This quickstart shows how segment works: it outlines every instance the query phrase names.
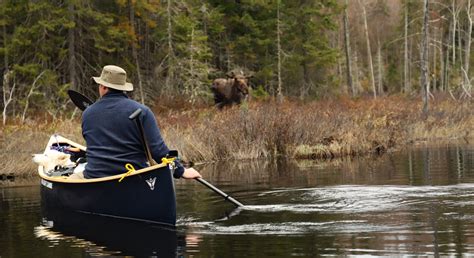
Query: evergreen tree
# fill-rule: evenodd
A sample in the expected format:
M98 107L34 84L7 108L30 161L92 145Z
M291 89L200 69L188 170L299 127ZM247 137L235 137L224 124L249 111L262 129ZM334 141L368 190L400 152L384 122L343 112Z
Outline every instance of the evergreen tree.
M337 29L335 21L340 10L336 1L329 0L314 2L316 1L297 0L299 1L287 1L285 11L287 30L283 34L283 40L288 57L288 59L285 63L287 69L287 81L293 86L290 94L303 97L317 93L318 87L326 87L333 83L331 73L331 68L336 62L339 54L338 50L330 46L329 41L328 32Z

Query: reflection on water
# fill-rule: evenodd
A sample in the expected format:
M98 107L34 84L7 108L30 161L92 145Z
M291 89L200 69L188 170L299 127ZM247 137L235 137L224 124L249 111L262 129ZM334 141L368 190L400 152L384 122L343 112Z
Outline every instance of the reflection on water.
M88 254L117 255L147 256L160 254L167 257L175 255L177 251L178 241L177 230L159 226L120 220L121 219L108 218L92 215L68 212L62 212L47 210L43 210L42 215L42 224L34 228L34 233L37 238L49 241L53 247L58 246L61 241L65 241L71 243L73 247L78 247Z
M237 256L261 257L266 256L303 256L356 254L371 255L474 255L474 148L467 146L420 148L374 158L325 162L304 161L298 162L282 160L232 163L217 163L200 168L205 178L243 203L247 206L238 209L195 181L177 181L178 219L176 231L146 224L118 221L87 215L41 211L38 186L18 188L0 188L0 229L6 233L0 234L0 256L72 256L119 255L171 257L178 256L220 257Z

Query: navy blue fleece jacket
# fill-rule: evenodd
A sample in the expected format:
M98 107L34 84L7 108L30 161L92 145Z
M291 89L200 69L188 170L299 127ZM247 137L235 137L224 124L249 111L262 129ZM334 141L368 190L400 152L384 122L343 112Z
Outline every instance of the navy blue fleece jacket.
M130 99L123 92L112 91L103 96L103 97L84 111L82 119L82 130L83 136L87 144L87 163L84 174L85 178L95 178L109 176L123 173L127 171L125 167L126 163L131 163L137 170L147 166L147 161L139 130L135 121L130 120L129 116L140 107L142 110L140 117L153 159L159 163L161 162L161 158L166 156L169 150L162 138L155 118L151 110L147 107L135 101ZM177 169L176 167L174 174L175 179L181 177L184 172L184 167L176 161Z

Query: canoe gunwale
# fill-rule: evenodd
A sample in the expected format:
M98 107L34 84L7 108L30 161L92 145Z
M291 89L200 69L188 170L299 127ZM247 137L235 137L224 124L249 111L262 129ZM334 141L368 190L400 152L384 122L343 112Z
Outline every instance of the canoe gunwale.
M134 176L138 175L161 168L168 166L168 164L161 163L156 165L151 166L138 170L134 171L130 173L126 172L124 173L111 176L98 178L88 179L71 179L65 176L57 176L53 177L46 174L42 165L38 166L38 171L39 177L43 179L51 182L64 183L94 183L105 182L109 181L118 180L125 176L124 180L126 180L126 177ZM86 147L56 134L51 136L49 141L45 149L45 152L55 143L57 142L70 144L70 145L78 148L86 152Z

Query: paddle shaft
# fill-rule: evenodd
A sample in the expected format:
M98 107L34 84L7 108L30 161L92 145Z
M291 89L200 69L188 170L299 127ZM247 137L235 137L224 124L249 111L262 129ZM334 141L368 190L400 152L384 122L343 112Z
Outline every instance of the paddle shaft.
M144 145L145 153L148 161L150 165L154 165L155 163L152 158L150 149L149 148L145 135L143 126L139 117L142 112L142 109L139 108L133 113L129 116L130 121L131 120L135 120L139 130L141 138L142 138L142 142Z
M196 180L210 189L216 193L224 197L224 199L229 201L237 207L243 207L244 205L233 198L229 195L222 191L205 180L201 178L196 178Z

